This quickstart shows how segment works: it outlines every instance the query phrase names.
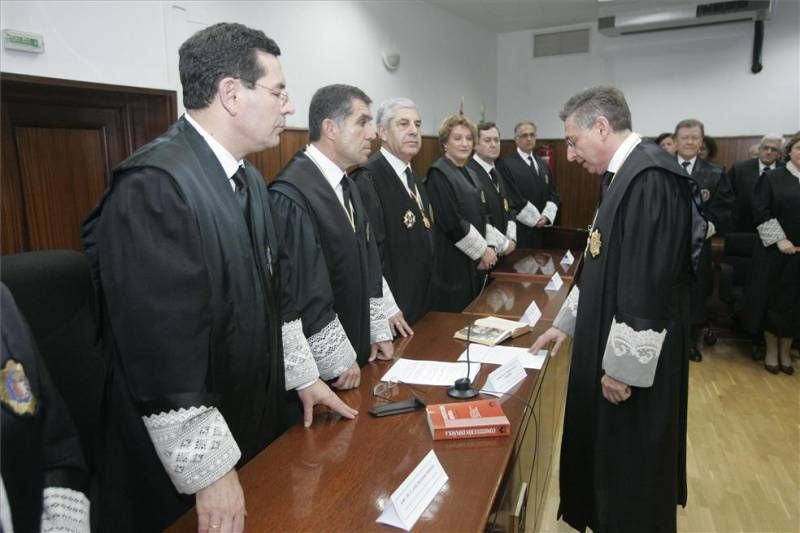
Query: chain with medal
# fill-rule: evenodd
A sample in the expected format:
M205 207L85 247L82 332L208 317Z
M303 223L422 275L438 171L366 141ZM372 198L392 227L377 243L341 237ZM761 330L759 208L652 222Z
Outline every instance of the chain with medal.
M425 213L425 211L422 199L416 183L413 183L413 193L409 182L409 186L406 190L410 197L415 200L423 219L423 223L426 229L431 229L431 221ZM407 229L412 229L416 222L416 217L412 210L408 208L403 217L403 223ZM407 167L405 174L408 181L412 181L413 178L410 179L410 167Z

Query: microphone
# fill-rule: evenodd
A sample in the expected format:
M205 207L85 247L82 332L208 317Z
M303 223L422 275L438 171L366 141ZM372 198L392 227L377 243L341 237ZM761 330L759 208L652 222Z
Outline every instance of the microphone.
M468 325L467 340L467 347L466 351L467 361L467 376L456 380L453 386L449 387L447 391L448 396L457 399L468 399L476 397L479 393L473 386L470 377L470 367L471 363L469 354L471 330L473 324Z

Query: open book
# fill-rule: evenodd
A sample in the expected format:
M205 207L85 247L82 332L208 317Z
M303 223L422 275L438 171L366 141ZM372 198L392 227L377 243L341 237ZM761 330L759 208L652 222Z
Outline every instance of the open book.
M500 343L509 338L517 337L526 333L532 329L527 324L523 323L491 316L476 320L473 325L465 327L459 330L454 334L454 338L461 340L483 344L489 346L493 346Z

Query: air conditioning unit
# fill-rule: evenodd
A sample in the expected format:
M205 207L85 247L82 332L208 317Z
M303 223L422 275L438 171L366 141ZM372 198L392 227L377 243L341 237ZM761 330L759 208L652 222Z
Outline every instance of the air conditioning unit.
M604 35L615 36L678 29L690 27L745 21L757 21L769 19L772 9L773 0L735 0L729 1L710 2L671 8L665 8L643 12L622 13L598 18L598 31Z

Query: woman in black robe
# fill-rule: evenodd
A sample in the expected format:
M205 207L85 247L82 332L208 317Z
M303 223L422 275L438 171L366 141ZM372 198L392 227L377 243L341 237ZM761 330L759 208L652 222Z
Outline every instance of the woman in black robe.
M436 243L436 253L433 286L432 310L461 312L480 291L486 273L496 262L497 256L485 239L487 216L486 204L477 178L466 165L472 152L476 135L475 127L464 115L454 114L444 120L439 130L439 136L445 155L433 163L427 174L426 187L433 211Z
M753 214L762 246L757 246L754 256L754 263L743 318L745 328L753 333L763 330L767 348L764 365L769 372L776 374L780 371L790 375L794 373L790 355L792 340L800 335L800 255L798 247L800 243L800 131L787 143L786 152L789 160L786 167L776 169L761 177L756 185L753 202Z

